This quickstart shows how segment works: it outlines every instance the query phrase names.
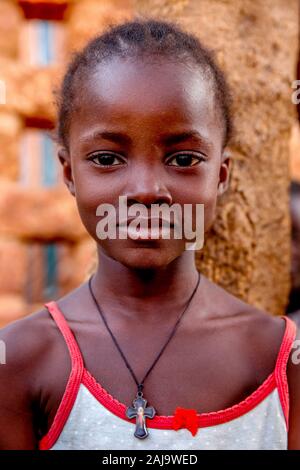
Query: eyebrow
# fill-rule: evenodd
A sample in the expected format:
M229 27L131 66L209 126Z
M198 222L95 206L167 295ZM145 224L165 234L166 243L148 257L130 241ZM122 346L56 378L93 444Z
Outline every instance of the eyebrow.
M187 131L183 132L177 133L164 134L160 140L166 145L172 145L187 141L187 140L191 139L198 140L209 145L211 143L206 139L197 131Z
M212 146L211 142L206 139L197 131L184 131L186 132L173 133L169 133L165 134L160 137L160 142L167 146L173 145L184 142L190 139L198 140L202 142L208 146ZM89 136L83 137L83 141L87 142L91 140L100 138L123 145L128 145L132 144L132 139L128 135L121 132L105 131L95 131Z
M82 141L87 142L92 141L92 140L101 138L105 140L107 140L121 144L126 145L127 143L127 145L132 143L132 139L128 136L127 135L120 132L100 131L96 131L85 137L83 137Z

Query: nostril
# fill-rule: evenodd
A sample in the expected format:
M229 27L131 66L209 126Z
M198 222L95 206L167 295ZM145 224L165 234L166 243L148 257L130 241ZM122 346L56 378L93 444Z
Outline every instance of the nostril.
M145 206L146 208L150 209L153 204L158 205L166 204L171 206L172 202L172 197L169 193L165 195L161 196L156 196L152 194L140 193L142 194L137 195L137 194L133 197L127 196L127 205L130 206L134 204L141 204Z

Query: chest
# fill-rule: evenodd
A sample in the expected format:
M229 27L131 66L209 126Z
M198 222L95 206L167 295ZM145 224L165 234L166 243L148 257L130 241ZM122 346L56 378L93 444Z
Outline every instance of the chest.
M94 348L82 337L81 350L85 352L84 356L86 368L106 391L120 402L127 406L131 405L137 391L137 386L128 365L136 377L138 383L144 382L143 393L149 404L155 407L158 414L165 415L172 415L177 406L195 409L199 412L206 412L215 411L234 404L243 399L259 385L253 379L253 370L246 361L246 355L239 349L240 355L233 351L241 347L237 343L234 347L228 339L223 341L221 334L217 342L215 335L182 329L171 340L163 350L169 332L160 330L155 333L125 335L119 335L118 343L126 358L127 365L110 337L103 335L102 341L94 342Z

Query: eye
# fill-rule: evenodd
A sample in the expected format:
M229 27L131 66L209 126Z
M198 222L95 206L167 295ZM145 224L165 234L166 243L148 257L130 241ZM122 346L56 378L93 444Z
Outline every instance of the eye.
M179 154L175 155L167 161L167 164L171 166L188 167L194 166L201 162L205 160L206 159L202 156L189 153Z
M97 153L89 157L88 160L90 160L94 162L97 166L107 167L111 166L115 166L124 163L124 161L118 156L116 154L110 153L104 152L106 153Z

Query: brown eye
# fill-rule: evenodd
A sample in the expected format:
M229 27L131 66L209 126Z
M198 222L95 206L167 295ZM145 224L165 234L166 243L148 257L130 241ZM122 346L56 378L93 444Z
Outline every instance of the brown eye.
M205 158L198 156L197 157L193 154L179 154L172 157L172 158L168 160L168 165L175 166L184 167L188 167L193 166L200 162L201 161Z
M114 154L106 153L99 153L89 157L89 160L93 161L97 166L104 166L102 167L109 166L115 166L120 164L123 163L123 162L120 157Z

